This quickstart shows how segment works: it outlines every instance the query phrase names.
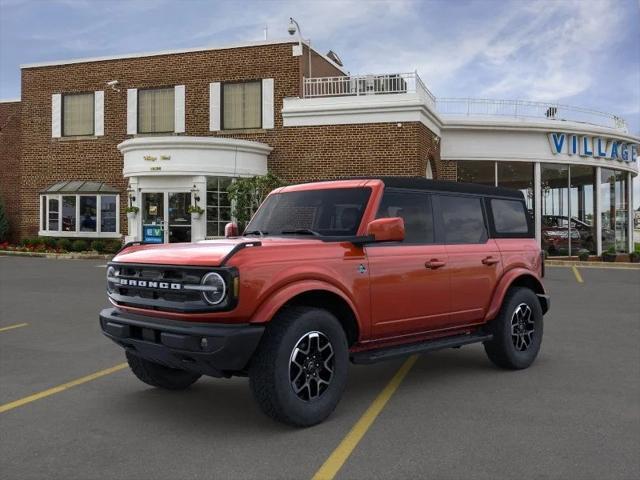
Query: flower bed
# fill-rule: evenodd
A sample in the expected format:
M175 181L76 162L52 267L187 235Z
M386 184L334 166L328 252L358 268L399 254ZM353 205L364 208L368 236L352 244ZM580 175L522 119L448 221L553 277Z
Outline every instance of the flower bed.
M121 241L117 240L83 239L74 239L62 238L58 239L51 237L37 237L23 239L19 244L11 244L7 242L0 243L0 251L48 254L62 254L71 252L80 253L86 253L111 254L115 253L120 249L122 245Z

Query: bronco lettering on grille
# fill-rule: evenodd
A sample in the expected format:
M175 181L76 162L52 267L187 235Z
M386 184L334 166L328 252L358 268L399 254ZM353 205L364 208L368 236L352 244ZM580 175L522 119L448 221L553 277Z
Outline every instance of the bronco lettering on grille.
M133 279L119 278L119 284L122 286L140 287L153 288L165 289L178 290L182 289L182 285L178 283L159 282L151 281L139 280Z

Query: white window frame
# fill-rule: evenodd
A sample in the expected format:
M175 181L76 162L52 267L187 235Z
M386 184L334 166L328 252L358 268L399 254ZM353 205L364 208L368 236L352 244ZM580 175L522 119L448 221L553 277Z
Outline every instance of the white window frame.
M111 193L100 194L80 193L62 193L58 194L40 194L40 213L39 236L61 237L74 238L121 238L120 227L120 195ZM96 232L80 231L80 197L96 197ZM116 232L101 232L101 221L102 199L103 196L107 197L112 196L116 196ZM75 231L62 231L62 197L71 196L76 197L76 227ZM58 230L49 230L49 199L58 199ZM42 211L42 200L43 196L46 200L45 205L45 211ZM43 218L46 222L47 230L42 230Z
M91 139L100 136L104 136L104 91L83 91L81 92L70 92L58 94L57 107L52 107L53 111L52 115L59 115L59 125L51 129L58 128L57 132L52 135L56 138L76 138ZM64 130L64 97L76 94L93 94L93 104L94 108L93 119L93 128L92 133L83 135L65 135ZM53 124L55 124L55 120L52 120ZM58 109L56 113L56 108Z

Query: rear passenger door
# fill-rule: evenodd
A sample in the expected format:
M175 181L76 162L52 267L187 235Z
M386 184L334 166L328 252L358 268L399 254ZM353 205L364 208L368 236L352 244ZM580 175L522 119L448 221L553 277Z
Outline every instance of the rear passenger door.
M446 247L451 285L451 324L457 326L466 325L482 321L489 306L495 288L502 271L502 263L499 250L494 240L489 238L487 224L486 214L482 197L451 194L436 194L434 198L434 208L438 230L442 233Z
M405 238L403 242L388 242L369 244L366 248L370 271L372 336L376 338L392 337L436 329L449 323L450 296L449 273L445 245L435 243L435 238L431 195L424 192L386 189L376 217L400 217L404 219L405 227Z

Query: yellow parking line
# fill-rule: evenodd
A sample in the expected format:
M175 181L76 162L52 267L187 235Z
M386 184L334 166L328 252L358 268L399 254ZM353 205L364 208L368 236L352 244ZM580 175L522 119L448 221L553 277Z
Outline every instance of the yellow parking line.
M127 363L122 363L113 367L105 369L69 382L40 392L23 398L0 406L0 414L19 407L43 398L59 393L68 389L88 382L121 370L127 366Z
M584 283L583 279L580 273L575 265L573 265L572 268L574 275L578 283Z
M333 479L371 426L404 379L417 360L417 355L413 355L406 360L394 376L353 427L316 473L311 480L329 480Z
M19 323L21 324L16 324L5 327L0 328L0 332L2 332L14 329L23 327L28 326L28 323Z

